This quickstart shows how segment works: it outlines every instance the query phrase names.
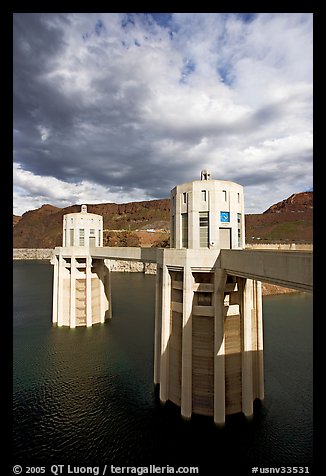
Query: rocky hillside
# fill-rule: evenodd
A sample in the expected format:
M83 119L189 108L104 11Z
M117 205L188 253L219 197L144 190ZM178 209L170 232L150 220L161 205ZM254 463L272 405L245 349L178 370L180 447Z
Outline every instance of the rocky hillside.
M137 202L133 202L125 204L114 204L114 203L87 205L88 212L103 215L104 229L107 230L104 234L104 244L114 246L140 246L141 242L135 237L134 230L153 229L169 229L170 200L166 199L161 200L157 200ZM13 234L13 244L14 248L51 248L62 245L62 227L63 215L80 211L80 205L75 205L64 208L58 208L51 205L43 205L41 208L24 213L18 222L14 223ZM113 230L123 230L123 232L110 233ZM112 237L113 234L117 235L117 239Z
M156 200L118 204L111 203L88 205L88 212L102 215L104 220L104 246L166 246L168 241L170 203L169 199ZM292 195L287 199L273 205L262 214L256 214L246 215L246 243L254 243L280 241L312 242L313 192L304 192ZM80 204L64 208L60 208L47 204L36 210L26 212L21 217L13 216L13 248L51 248L62 245L62 222L64 214L80 211ZM155 233L151 232L146 233L145 229L160 230Z
M13 227L18 223L21 218L21 216L13 215Z
M311 243L313 240L313 192L304 192L293 194L288 198L271 206L263 214L252 214L246 215L246 243L252 243L259 242L262 240L266 242L285 241L307 242Z
M272 213L306 213L312 212L313 208L313 192L304 192L298 193L293 194L288 198L269 207L263 214Z

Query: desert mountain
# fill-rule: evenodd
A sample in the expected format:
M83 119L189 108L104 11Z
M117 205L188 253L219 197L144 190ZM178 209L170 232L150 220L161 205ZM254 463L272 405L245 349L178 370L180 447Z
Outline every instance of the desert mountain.
M308 212L313 210L313 192L303 192L301 193L297 193L293 194L288 198L269 207L264 213L278 213L291 212L295 213L300 212Z
M295 193L286 199L275 204L270 207L262 214L252 214L246 215L246 243L257 242L262 239L266 242L280 241L313 242L313 192L303 192L301 193Z
M13 214L13 227L18 223L21 218L21 216L18 216Z
M132 236L131 233L136 230L151 229L169 229L170 200L164 199L121 204L108 203L104 204L88 204L87 207L88 212L102 215L104 224L104 240L105 244L124 246L140 246L136 239L129 240ZM74 205L63 208L59 208L49 205L43 205L41 208L24 213L19 221L13 228L13 244L14 248L51 248L62 245L62 229L63 215L80 211L80 205ZM112 236L112 230L124 230L124 240L111 240Z
M88 212L102 215L104 222L104 244L112 246L165 246L169 235L162 230L169 231L170 199L164 199L122 204L107 203L101 204L87 204ZM252 214L246 215L246 242L275 241L291 241L312 242L313 192L295 193L284 200L273 205L261 214ZM26 212L21 217L13 216L13 248L51 248L62 245L62 221L65 214L80 211L80 205L74 205L64 208L60 208L47 204L36 210ZM146 229L159 230L155 233L146 233Z

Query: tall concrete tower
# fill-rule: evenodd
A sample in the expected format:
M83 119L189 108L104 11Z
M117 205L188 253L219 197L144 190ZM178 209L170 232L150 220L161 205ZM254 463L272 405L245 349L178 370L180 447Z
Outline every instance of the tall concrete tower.
M97 323L102 323L108 318L112 318L110 272L108 260L92 258L92 253L96 247L103 247L103 219L100 215L88 213L86 205L81 205L81 212L66 214L63 218L63 245L53 257L51 262L54 266L53 291L53 304L52 321L59 326L68 326L72 328L79 326L91 326Z
M191 249L240 249L245 248L243 187L233 182L210 179L211 175L207 170L201 172L202 179L176 186L171 192L171 224L170 247L178 249L184 248Z
M162 402L169 400L181 407L181 414L188 419L194 413L213 416L216 423L223 423L227 414L242 412L250 416L253 412L253 400L264 396L263 368L263 343L261 286L258 282L228 274L220 265L220 254L223 249L241 249L245 247L244 210L243 187L235 182L212 180L209 171L201 171L201 179L176 186L171 192L171 247L159 256L157 268L155 325L154 382L160 385L160 398Z
M63 241L62 246L88 246L93 247L98 246L103 246L103 216L96 214L88 213L86 204L81 206L81 211L77 213L72 213L64 215L63 220Z

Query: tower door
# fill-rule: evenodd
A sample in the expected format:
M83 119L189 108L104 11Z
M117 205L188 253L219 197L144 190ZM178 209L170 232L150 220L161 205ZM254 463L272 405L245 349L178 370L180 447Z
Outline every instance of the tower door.
M231 228L221 228L219 229L220 245L220 249L231 249Z

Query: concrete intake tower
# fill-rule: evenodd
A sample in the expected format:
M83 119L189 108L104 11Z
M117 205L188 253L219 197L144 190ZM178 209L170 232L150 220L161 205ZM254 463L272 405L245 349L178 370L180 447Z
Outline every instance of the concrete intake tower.
M103 218L99 215L87 212L87 205L82 205L80 212L66 214L63 218L63 246L54 248L52 262L54 266L53 281L53 323L58 326L79 327L103 323L112 316L110 260L126 260L157 264L156 282L154 354L154 383L159 385L159 397L162 402L170 401L179 406L184 417L189 419L193 413L212 417L217 424L224 423L227 415L242 412L247 416L253 415L253 401L264 397L263 333L261 281L306 292L313 292L312 253L295 251L269 251L245 250L245 222L243 186L230 181L212 180L209 172L204 170L199 180L177 185L171 192L170 248L103 247Z
M103 216L87 212L87 206L82 204L80 212L66 214L63 218L63 245L53 256L51 262L54 266L53 289L53 304L52 321L59 326L67 326L73 328L79 326L91 326L97 323L104 323L105 319L112 318L111 292L109 267L106 260L93 258L92 254L95 247L103 247Z
M181 414L189 419L193 413L213 416L216 423L223 423L227 414L242 412L246 415L253 414L253 400L264 397L262 304L261 283L250 279L229 275L220 265L220 249L243 249L245 245L244 204L243 187L231 181L211 180L209 172L202 170L201 179L176 186L171 192L171 228L170 249L165 249L158 259L157 268L154 368L154 382L160 385L160 400L164 402L169 400L181 407Z

